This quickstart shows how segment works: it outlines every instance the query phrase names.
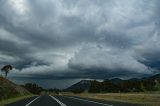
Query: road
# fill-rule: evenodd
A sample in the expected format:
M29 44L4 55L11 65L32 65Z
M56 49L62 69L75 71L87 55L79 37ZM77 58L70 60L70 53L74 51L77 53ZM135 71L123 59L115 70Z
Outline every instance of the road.
M8 106L142 106L140 105L131 104L127 103L113 102L109 101L105 101L93 99L89 99L77 97L65 96L58 96L44 95L40 95L42 96L37 96L25 99L22 100L11 104L5 105Z

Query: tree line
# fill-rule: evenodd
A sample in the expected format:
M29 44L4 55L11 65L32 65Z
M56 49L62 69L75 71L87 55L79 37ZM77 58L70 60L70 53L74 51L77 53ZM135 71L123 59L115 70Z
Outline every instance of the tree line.
M37 84L33 83L27 83L24 85L20 85L29 91L30 93L34 94L38 94L38 95L42 93L43 92L47 92L50 93L48 92L52 93L55 92L53 93L58 94L60 91L61 93L61 90L56 88L51 88L47 89L42 87Z
M111 93L126 92L137 92L152 91L156 91L160 90L160 77L159 79L153 80L154 79L138 80L124 80L117 83L114 83L110 80L104 80L103 82L99 82L95 80L91 81L91 85L88 91L90 93Z

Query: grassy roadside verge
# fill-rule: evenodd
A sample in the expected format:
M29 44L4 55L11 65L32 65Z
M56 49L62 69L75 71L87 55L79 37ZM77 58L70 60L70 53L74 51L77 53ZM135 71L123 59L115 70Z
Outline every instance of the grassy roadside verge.
M113 93L97 94L90 94L86 93L78 94L67 93L63 93L63 95L73 96L77 96L81 97L90 98L104 100L115 101L120 102L124 102L137 104L141 104L145 106L160 106L160 94L152 93Z
M0 100L0 106L4 106L4 105L12 103L26 98L31 97L36 95L26 95L24 96L19 96L12 98L11 98L4 100Z

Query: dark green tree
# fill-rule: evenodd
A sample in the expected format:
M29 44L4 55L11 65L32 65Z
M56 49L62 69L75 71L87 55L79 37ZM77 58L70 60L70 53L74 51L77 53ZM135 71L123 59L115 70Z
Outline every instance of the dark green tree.
M9 71L12 70L12 66L10 65L6 65L2 67L1 71L4 72L5 72L5 78L6 78Z
M29 91L30 92L34 94L40 94L43 90L43 88L34 83L28 83L24 85L21 86L23 87Z

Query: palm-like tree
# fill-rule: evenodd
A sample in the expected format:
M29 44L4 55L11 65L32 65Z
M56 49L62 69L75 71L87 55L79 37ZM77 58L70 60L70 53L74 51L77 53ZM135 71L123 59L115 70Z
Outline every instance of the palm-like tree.
M5 78L6 78L9 71L12 70L12 66L10 65L7 65L3 66L4 67L0 70L3 72L5 72Z

